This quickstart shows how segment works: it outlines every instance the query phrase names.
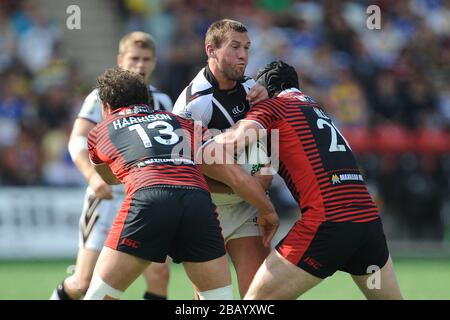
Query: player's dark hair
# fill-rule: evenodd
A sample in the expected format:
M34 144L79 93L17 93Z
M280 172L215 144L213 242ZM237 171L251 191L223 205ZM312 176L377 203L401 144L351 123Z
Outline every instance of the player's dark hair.
M256 81L267 89L270 98L276 93L290 88L299 88L298 76L295 68L280 60L274 61L268 64L258 71L256 77Z
M226 34L229 31L234 31L240 33L248 33L247 29L245 25L238 21L233 20L229 19L223 19L212 23L209 27L206 33L205 40L205 45L211 43L214 48L220 48L222 44L225 40Z
M115 109L132 105L143 104L148 104L149 97L148 94L148 90L141 75L118 68L112 68L105 71L102 75L97 78L97 87L99 91L99 98L104 102L109 104L113 110Z

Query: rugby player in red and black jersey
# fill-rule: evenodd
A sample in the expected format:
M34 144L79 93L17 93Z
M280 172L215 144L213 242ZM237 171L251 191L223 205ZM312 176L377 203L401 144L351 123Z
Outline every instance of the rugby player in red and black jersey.
M87 147L87 139L89 131L98 123L102 121L102 108L97 89L94 89L85 99L74 123L67 148L75 165L83 175L88 183L79 222L79 245L74 273L65 279L56 287L51 296L50 300L73 300L82 299L88 288L96 262L117 213L123 201L125 193L123 185L110 186L97 174L89 158ZM140 74L148 86L149 96L149 104L156 110L172 111L172 102L169 96L161 92L151 85L150 81L157 62L155 41L149 33L134 31L123 36L119 42L117 58L117 65L124 69ZM167 299L169 276L168 262L164 263L153 263L144 272L146 288L143 298L149 300L163 300Z
M258 103L247 113L245 118L234 125L230 131L215 137L214 142L207 144L205 148L231 149L226 146L237 145L237 153L244 144L237 141L251 143L258 138L276 131L278 135L279 165L278 172L285 182L301 208L302 216L266 259L255 276L244 299L295 299L327 277L339 270L349 273L355 282L368 299L398 299L402 298L387 246L380 217L377 208L370 195L349 145L330 118L314 100L299 90L298 77L294 68L281 61L276 61L269 64L258 72L257 81L266 87L271 98ZM367 282L372 276L379 277L379 285L368 287Z
M85 299L118 299L123 291L134 281L151 262L164 262L169 255L177 263L183 262L186 272L198 291L200 299L232 299L231 279L225 252L224 241L215 208L212 202L206 181L194 159L197 139L194 135L194 124L190 121L164 111L154 111L144 104L148 101L148 91L140 75L119 69L109 69L97 80L104 120L90 131L88 141L89 154L97 172L110 184L124 183L126 191L126 197L111 229L94 271L94 275ZM229 185L232 189L260 210L260 218L263 222L263 239L269 244L278 226L277 216L261 185L237 165L227 166L215 166L208 170L217 171L218 180Z

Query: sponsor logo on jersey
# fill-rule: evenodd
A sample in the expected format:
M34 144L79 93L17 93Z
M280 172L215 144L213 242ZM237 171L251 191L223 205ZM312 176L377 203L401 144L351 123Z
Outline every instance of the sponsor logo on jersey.
M195 165L195 162L189 159L176 157L178 158L170 158L172 159L166 158L153 158L147 159L136 164L137 168L139 169L148 165L155 164L165 164L186 165Z
M341 184L341 183L350 182L363 182L364 180L362 175L358 173L343 173L339 174L333 173L330 178L332 185Z
M131 108L126 109L119 112L118 115L127 115L145 113L151 113L154 111L150 109L149 108L147 105L136 105Z
M243 104L240 106L236 106L232 108L232 111L233 115L239 115L243 113L245 109L245 105Z
M341 182L338 175L337 174L333 174L331 178L331 181L333 185L336 184L342 183Z

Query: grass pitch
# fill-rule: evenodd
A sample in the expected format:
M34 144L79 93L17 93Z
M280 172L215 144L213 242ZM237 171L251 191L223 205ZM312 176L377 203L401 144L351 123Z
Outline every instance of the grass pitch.
M62 261L0 261L0 300L44 300L49 298L56 285L70 273L74 261L66 260ZM418 259L394 258L394 264L402 292L406 299L433 300L450 299L450 259ZM304 295L302 299L332 300L336 299L351 300L365 299L348 274L338 272L332 277L327 279ZM191 285L181 265L171 264L171 277L169 287L169 299L176 300L189 300L193 298ZM123 299L141 299L145 286L144 280L140 277L124 294ZM235 300L239 297L236 285L236 278L233 273Z

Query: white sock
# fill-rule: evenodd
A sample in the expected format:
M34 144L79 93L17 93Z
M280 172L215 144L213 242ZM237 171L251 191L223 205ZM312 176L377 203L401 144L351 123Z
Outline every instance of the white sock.
M223 287L202 292L198 292L198 293L200 300L233 300L233 290L232 285L230 285Z
M107 296L115 299L119 299L123 293L123 291L118 290L112 287L105 282L96 274L94 274L92 279L88 290L83 300L103 300Z
M58 294L57 289L54 289L50 298L48 299L51 300L61 300Z

